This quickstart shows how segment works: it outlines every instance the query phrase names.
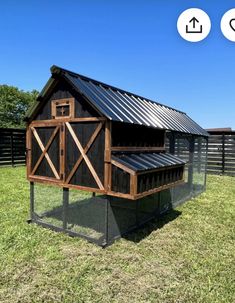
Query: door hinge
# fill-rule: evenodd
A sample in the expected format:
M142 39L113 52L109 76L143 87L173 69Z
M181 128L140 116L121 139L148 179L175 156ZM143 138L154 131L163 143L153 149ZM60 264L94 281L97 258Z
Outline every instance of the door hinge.
M61 150L61 156L65 155L64 154L64 150L62 148Z

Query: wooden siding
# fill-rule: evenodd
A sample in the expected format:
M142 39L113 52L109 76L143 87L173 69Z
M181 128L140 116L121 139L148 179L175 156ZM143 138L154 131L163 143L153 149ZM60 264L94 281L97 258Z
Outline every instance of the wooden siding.
M148 128L148 127L129 124L116 122L112 122L112 147L149 147L164 147L165 134L165 130L159 130L152 128Z
M126 172L119 168L113 165L112 166L112 179L111 184L112 191L126 194L130 194L130 175Z
M71 87L63 81L61 79L56 86L53 91L45 102L42 102L42 106L38 113L34 119L35 120L48 120L52 119L51 104L52 101L55 100L70 98L75 98L75 117L77 118L90 117L96 117L100 115L88 104L88 102L81 95L71 89Z
M104 178L104 121L97 111L79 94L75 91L63 80L59 79L57 84L41 103L41 108L36 115L33 121L29 122L28 142L30 153L28 160L28 176L29 180L36 179L40 182L54 183L66 187L75 187L86 188L93 191L97 189L98 193L103 190ZM74 100L74 114L69 117L61 117L53 120L52 109L53 100L67 100ZM53 132L55 132L57 127L59 130L53 138ZM45 147L49 144L48 151Z
M104 122L102 121L68 122L59 122L55 121L47 124L44 122L34 122L29 126L28 137L31 137L31 143L29 142L30 155L28 158L28 177L33 179L38 178L40 182L42 178L51 183L56 182L63 186L76 186L85 187L92 189L104 190L103 183L104 185Z
M103 127L92 145L88 150L87 155L103 185L104 181L104 129ZM67 129L65 134L66 138L65 166L65 180L68 177L76 162L80 158L81 154L76 145L70 133ZM84 160L82 161L69 183L71 184L91 187L94 188L98 188L97 184ZM98 123L70 123L81 144L84 148L87 144L90 137L91 137L98 125Z
M60 170L60 149L59 132L55 137L50 146L47 153L55 168L57 172ZM39 176L43 176L52 178L56 178L46 158L44 157L35 172L35 175ZM35 136L33 134L32 137L32 146L31 155L32 153L31 162L31 171L33 170L42 153L42 151ZM41 141L45 148L52 134L56 127L57 126L53 126L49 127L45 127L35 128Z
M183 179L184 166L180 166L180 167L173 168L155 171L156 172L148 172L144 174L138 175L137 180L137 193L140 193L145 192L151 190L155 188L161 187L168 184L174 183Z

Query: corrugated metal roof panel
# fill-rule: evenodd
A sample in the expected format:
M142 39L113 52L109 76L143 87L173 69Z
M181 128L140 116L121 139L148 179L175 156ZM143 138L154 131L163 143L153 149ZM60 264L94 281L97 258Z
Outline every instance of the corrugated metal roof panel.
M86 97L89 101L98 111L109 119L115 121L138 124L156 128L163 129L197 135L208 136L208 133L184 113L167 106L163 105L129 92L123 90L83 76L61 68L54 66L51 69L52 73L63 75L73 86L76 89ZM44 91L40 94L41 98Z
M173 155L164 153L142 153L138 154L116 154L112 156L112 159L116 161L137 172L138 171L142 171L155 169L169 167L179 165L184 165L186 162L179 158Z
M155 102L112 87L84 77L66 72L65 75L90 101L95 103L99 110L111 120L130 123L140 124L161 129L164 129L192 134L208 136L207 132L189 118L186 114Z

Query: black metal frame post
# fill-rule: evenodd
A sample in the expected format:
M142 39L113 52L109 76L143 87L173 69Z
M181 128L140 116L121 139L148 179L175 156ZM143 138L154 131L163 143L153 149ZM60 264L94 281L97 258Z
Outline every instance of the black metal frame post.
M202 158L201 160L202 156L202 137L198 137L198 165L197 169L199 174L201 174L201 168Z
M65 230L67 229L68 213L69 197L69 189L67 188L63 188L63 229Z
M176 133L172 132L170 134L169 142L170 146L169 147L169 151L171 154L175 154L175 134Z
M30 220L32 220L34 215L34 182L30 182Z
M109 244L109 211L110 203L110 199L112 199L111 197L107 196L106 195L105 203L106 201L105 206L105 232L104 239L102 243L102 247L104 248L105 247Z
M193 135L189 140L189 159L188 176L188 181L190 189L190 193L193 194L193 172L194 156L194 149L195 145L194 144L195 140Z

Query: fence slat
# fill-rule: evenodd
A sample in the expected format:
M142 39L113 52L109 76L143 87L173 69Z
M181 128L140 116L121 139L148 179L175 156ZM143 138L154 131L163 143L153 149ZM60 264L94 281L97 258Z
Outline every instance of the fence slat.
M24 129L14 129L0 128L0 166L6 166L13 165L11 166L20 165L25 165L26 163L26 156L25 158L26 150L26 130Z
M227 132L221 132L220 134L212 132L211 130L210 135L208 142L208 161L207 172L214 174L222 174L226 175L235 176L235 132L225 133Z

